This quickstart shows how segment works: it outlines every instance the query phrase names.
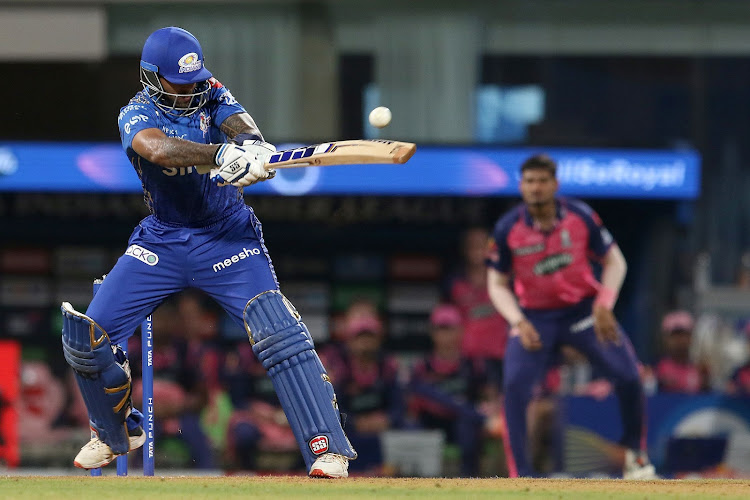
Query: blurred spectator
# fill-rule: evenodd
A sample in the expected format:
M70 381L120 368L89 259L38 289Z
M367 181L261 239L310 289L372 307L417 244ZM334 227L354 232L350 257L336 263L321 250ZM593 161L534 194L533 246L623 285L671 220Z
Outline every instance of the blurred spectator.
M741 256L737 272L736 281L736 286L741 289L750 289L750 252L746 251Z
M48 365L40 361L23 362L21 369L21 384L20 399L18 407L19 439L22 445L42 444L46 446L53 445L70 436L71 429L61 428L58 424L65 411L66 397L66 389L64 384L53 375ZM88 424L88 418L84 421Z
M749 345L741 323L739 325L718 313L714 312L705 312L699 316L695 323L691 348L691 358L700 364L707 366L707 371L710 377L710 387L714 390L724 390L729 379L738 367L748 359Z
M258 466L258 457L261 452L292 452L299 461L298 445L280 404L271 380L253 352L250 343L242 341L226 352L222 370L222 380L228 392L233 409L227 430L227 456L230 467L245 470L255 470Z
M750 361L749 361L737 369L732 375L727 385L727 391L730 395L739 396L750 396Z
M333 382L341 411L347 415L345 429L352 444L358 453L358 459L350 462L350 471L361 472L378 473L382 464L382 453L380 443L380 432L402 426L404 407L402 390L398 381L398 366L395 359L385 353L382 348L385 333L381 322L376 316L364 314L348 318L343 333L346 337L340 362L329 365L329 374Z
M346 368L344 365L344 359L346 355L346 343L349 336L348 330L351 328L351 324L362 318L367 322L374 318L376 322L381 322L376 305L371 299L364 297L359 297L352 300L346 309L343 314L337 315L333 318L329 341L318 347L318 354L329 375L333 377L334 374L346 372ZM382 324L378 327L382 330Z
M692 314L686 311L672 311L664 316L661 326L664 345L664 355L658 363L656 369L656 374L659 391L664 392L695 394L709 389L709 380L707 368L692 362L690 356L694 320Z
M355 297L348 305L346 309L343 313L334 315L330 335L330 339L332 343L342 345L345 341L347 336L346 331L347 326L352 319L362 317L379 317L377 306L373 300L367 297Z
M68 370L64 382L68 398L67 404L63 414L63 420L65 424L75 428L84 429L88 429L89 423L88 411L80 391L74 374L72 370ZM137 400L137 406L140 406L140 400Z
M499 391L502 387L502 360L504 356L508 333L508 324L492 304L487 289L487 269L485 261L488 247L489 233L484 228L471 228L464 233L462 241L462 267L449 281L446 299L459 307L464 323L464 331L462 341L462 351L467 357L482 361L487 364L487 375L489 380Z
M461 475L465 477L475 477L479 475L479 461L481 450L481 438L485 417L479 411L477 406L486 390L486 377L482 364L461 354L462 319L460 310L455 305L441 304L434 308L430 317L432 348L413 368L410 381L409 414L422 428L444 430L447 442L457 445L461 452Z
M746 319L742 321L739 329L745 342L744 348L745 354L745 362L741 364L732 372L726 385L726 390L729 394L739 396L750 396L750 356L748 356L748 344L750 344L750 319ZM738 351L739 349L734 349Z

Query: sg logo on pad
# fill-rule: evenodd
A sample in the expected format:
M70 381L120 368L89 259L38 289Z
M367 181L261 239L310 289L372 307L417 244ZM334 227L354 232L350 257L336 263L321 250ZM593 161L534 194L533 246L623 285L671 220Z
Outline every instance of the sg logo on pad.
M329 445L327 436L320 435L313 438L309 441L309 447L313 454L318 455L328 452L329 448Z

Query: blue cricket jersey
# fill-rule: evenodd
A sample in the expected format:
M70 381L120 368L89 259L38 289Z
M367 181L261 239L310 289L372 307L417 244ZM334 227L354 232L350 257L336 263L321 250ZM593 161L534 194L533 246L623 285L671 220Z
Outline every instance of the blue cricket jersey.
M214 78L210 78L211 88L207 103L201 110L188 116L177 117L165 114L154 104L144 91L138 92L121 111L118 118L118 124L123 147L142 182L145 201L150 211L159 221L172 225L190 227L203 227L214 223L244 206L242 189L231 186L218 187L210 178L210 174L198 174L194 167L176 168L164 168L148 161L132 150L132 139L139 131L150 128L158 128L168 136L205 144L216 144L226 142L228 137L218 128L229 115L245 112L245 108L235 100L230 91Z

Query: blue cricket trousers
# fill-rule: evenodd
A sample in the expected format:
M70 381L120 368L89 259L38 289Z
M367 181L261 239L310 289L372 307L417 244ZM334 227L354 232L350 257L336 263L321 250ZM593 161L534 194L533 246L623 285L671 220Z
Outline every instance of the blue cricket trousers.
M278 289L278 284L269 255L263 241L261 225L251 208L245 205L219 222L205 227L191 228L174 226L158 221L153 215L143 219L131 234L125 254L120 257L85 312L108 333L113 345L131 336L138 325L168 297L187 288L196 288L205 292L218 302L239 325L244 325L243 311L248 301L261 292Z

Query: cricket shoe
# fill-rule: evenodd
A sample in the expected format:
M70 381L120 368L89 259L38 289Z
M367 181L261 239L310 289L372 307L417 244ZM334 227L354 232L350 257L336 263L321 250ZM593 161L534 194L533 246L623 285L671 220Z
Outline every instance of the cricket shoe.
M99 439L96 435L85 445L81 449L74 460L74 466L85 469L92 469L105 466L114 460L117 456L108 445ZM128 431L130 451L134 450L140 447L145 443L146 435L144 431L140 426L136 428Z
M625 461L623 471L623 479L630 480L650 480L659 479L654 467L650 462L647 456L644 452L628 449L625 453Z
M316 459L311 468L309 474L310 477L335 479L336 478L344 478L348 477L349 458L341 455L331 453L327 453Z

